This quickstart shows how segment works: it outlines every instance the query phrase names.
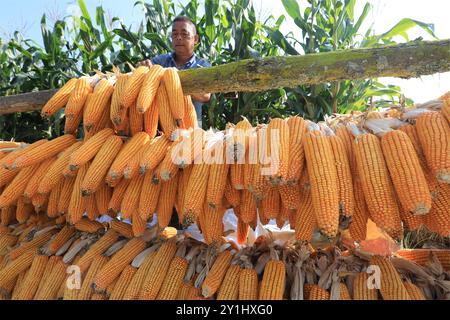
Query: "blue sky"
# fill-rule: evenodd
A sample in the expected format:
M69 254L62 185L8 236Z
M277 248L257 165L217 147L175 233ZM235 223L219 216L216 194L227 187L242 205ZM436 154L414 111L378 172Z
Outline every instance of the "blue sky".
M448 16L450 9L450 0L367 0L372 4L373 9L367 20L367 25L362 27L363 31L372 24L376 33L381 33L388 30L402 18L406 17L435 24L435 32L439 39L450 39L450 20ZM4 38L12 34L15 29L23 32L26 38L31 38L41 43L40 19L43 13L47 13L47 20L51 26L56 17L61 18L77 10L77 0L1 0L2 10L0 10L0 37ZM400 85L407 96L418 102L430 100L450 90L450 72L408 80L392 78L382 78L381 82ZM100 4L111 17L118 16L128 25L132 24L136 26L138 22L142 20L143 14L139 6L135 7L132 5L138 0L84 0L92 17L95 17L95 8ZM272 13L276 18L282 14L287 15L280 0L253 0L257 14L263 19ZM293 24L292 19L288 18L281 28L284 33L291 31L298 32L298 28ZM419 29L414 29L409 32L411 40L421 36L427 40L431 40L430 36ZM355 17L361 12L366 1L356 0ZM307 0L299 0L300 8L304 8L307 4ZM189 0L180 0L184 3ZM397 41L404 42L401 38ZM200 4L205 1L199 0Z

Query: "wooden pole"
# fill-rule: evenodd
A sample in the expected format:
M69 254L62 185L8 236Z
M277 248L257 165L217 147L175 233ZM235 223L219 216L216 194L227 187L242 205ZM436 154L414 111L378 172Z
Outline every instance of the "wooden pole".
M251 92L262 91L284 87L292 87L344 80L351 80L382 77L395 77L408 78L437 73L450 71L450 39L435 41L416 41L395 45L376 48L343 50L299 56L271 57L259 59L249 59L209 68L192 69L179 72L184 94L190 94L228 92ZM0 114L39 110L56 90L43 91L4 97L0 97Z

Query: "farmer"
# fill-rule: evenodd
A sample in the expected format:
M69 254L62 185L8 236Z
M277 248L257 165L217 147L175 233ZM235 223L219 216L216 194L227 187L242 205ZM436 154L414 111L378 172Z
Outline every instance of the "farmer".
M166 54L159 55L150 60L145 60L140 63L140 65L144 65L149 67L156 63L166 68L171 67L175 67L180 70L195 68L209 67L211 66L209 62L196 56L194 52L195 47L199 42L199 36L196 27L192 21L192 20L184 16L180 16L175 18L173 22L171 37L172 41L173 52ZM191 95L195 108L199 127L202 128L202 104L210 101L211 93Z

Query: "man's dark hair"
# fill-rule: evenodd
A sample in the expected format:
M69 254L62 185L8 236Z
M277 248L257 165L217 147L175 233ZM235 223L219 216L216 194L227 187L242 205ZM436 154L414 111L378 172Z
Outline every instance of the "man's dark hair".
M196 34L197 34L197 30L196 26L190 18L186 16L178 16L173 20L172 24L175 24L177 22L185 22L193 26L195 33Z

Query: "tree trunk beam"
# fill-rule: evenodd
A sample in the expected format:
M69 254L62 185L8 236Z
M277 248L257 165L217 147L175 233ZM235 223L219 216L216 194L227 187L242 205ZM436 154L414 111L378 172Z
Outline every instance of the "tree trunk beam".
M179 72L184 94L190 94L228 92L251 92L264 91L284 87L292 87L344 80L351 80L384 77L392 77L409 78L450 71L450 39L435 41L415 41L402 44L366 49L354 49L298 56L272 57L244 60L223 65L207 68L192 69ZM56 90L48 90L11 96L0 97L0 114L38 110L44 105Z

